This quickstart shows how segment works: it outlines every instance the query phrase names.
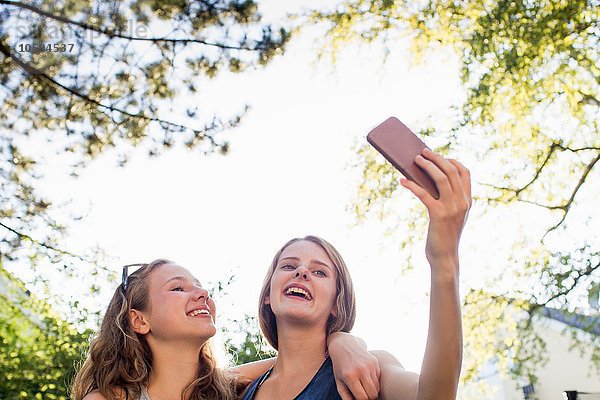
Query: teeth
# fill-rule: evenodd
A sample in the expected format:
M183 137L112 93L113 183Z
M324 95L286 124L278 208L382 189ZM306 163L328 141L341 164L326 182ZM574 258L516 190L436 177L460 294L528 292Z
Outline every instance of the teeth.
M198 309L193 311L187 314L190 316L196 316L201 314L204 315L210 315L210 313L208 310L204 309Z
M296 287L291 287L286 290L286 294L297 293L303 295L306 299L311 300L312 298L308 292L303 289Z

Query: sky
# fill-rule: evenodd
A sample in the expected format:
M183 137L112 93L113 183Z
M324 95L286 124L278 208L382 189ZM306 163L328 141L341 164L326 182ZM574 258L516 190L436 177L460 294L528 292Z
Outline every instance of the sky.
M108 152L89 164L78 179L66 176L60 168L49 166L41 190L57 203L70 200L72 209L87 210L86 218L73 224L66 242L69 251L76 252L95 246L101 247L115 263L107 267L120 271L120 265L167 257L187 268L206 285L236 274L227 296L216 299L220 317L241 318L245 313L256 315L258 296L264 275L275 253L289 238L313 234L326 238L340 251L350 269L356 289L358 309L354 333L365 340L371 349L386 349L396 356L409 370L419 372L427 333L429 272L424 255L424 244L415 250L415 271L400 275L405 256L394 242L384 237L383 223L373 220L354 227L352 214L345 210L355 193L358 170L351 167L357 155L352 145L363 142L368 131L390 116L395 116L417 131L420 123L430 115L441 114L460 101L459 61L449 52L439 52L417 67L411 67L407 41L393 42L387 63L383 64L381 49L374 46L353 46L342 52L335 67L316 58L318 47L316 31L310 31L291 41L284 56L277 58L265 68L241 74L223 73L213 81L204 82L197 99L180 99L182 106L194 102L229 115L249 103L252 108L239 127L228 134L231 144L229 155L204 156L178 147L150 160L143 150L134 151L126 168L117 168L114 153ZM323 2L280 2L272 0L260 2L265 19L274 21L303 6L324 6ZM107 304L111 293L100 293L98 303Z

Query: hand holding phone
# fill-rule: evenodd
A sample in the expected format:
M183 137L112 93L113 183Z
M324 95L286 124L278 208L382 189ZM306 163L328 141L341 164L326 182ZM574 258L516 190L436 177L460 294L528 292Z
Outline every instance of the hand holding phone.
M435 199L439 199L439 193L434 182L428 174L415 163L415 159L417 155L421 154L424 148L428 148L414 133L395 117L390 117L371 131L367 136L367 141L377 150L408 179L415 182L429 192Z

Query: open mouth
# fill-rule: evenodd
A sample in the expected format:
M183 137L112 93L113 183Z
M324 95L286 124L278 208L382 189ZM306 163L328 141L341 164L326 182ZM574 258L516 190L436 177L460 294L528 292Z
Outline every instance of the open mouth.
M208 309L196 309L187 313L187 315L191 317L204 316L211 316L211 315Z
M302 288L295 286L289 286L284 292L284 294L288 296L301 298L307 300L312 300L312 295L306 290Z

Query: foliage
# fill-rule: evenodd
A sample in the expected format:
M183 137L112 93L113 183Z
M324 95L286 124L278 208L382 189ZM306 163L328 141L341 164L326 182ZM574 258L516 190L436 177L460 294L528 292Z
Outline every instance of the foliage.
M225 329L227 349L231 357L233 357L235 364L239 365L276 356L276 353L265 340L258 329L258 322L256 317L245 315L243 320L232 320L233 328L229 330Z
M75 367L88 344L89 330L79 332L69 323L56 314L46 302L38 300L17 280L3 269L0 264L0 286L5 289L0 292L0 374L3 378L0 387L0 399L67 399L68 387L74 375Z
M16 274L39 293L57 303L56 284L90 282L86 290L95 292L113 273L102 266L105 256L99 249L90 249L80 255L67 251L63 242L68 225L83 215L65 215L65 205L55 205L41 194L37 186L47 166L58 166L74 176L92 159L112 149L120 165L124 164L131 149L140 145L152 156L179 143L199 153L227 152L228 142L224 132L238 124L245 110L225 118L210 110L190 105L185 109L172 103L176 98L194 95L205 81L226 70L236 73L264 65L282 52L289 35L286 31L263 24L254 1L225 0L208 2L139 0L123 1L28 1L0 0L0 229L0 253L7 269Z
M454 127L448 130L437 120L421 132L438 152L477 160L471 167L475 179L475 202L470 223L473 230L498 245L493 257L477 257L478 270L487 275L487 290L477 290L467 297L465 305L465 332L470 351L466 353L465 380L472 379L485 360L497 353L504 372L534 380L534 366L544 362L544 343L527 322L542 306L593 313L593 309L585 309L589 294L595 294L600 283L599 237L595 200L600 196L597 163L600 159L600 76L599 3L594 0L477 1L431 0L416 2L381 0L349 0L340 2L334 10L314 11L307 18L309 23L324 23L328 32L321 55L336 54L346 45L354 42L387 44L403 36L411 37L414 62L424 62L429 51L444 47L453 49L462 62L461 76L466 95L464 103L457 105ZM397 175L374 150L359 148L363 178L351 208L360 220L372 216L380 218L396 231L405 231L406 221L417 221L400 241L406 246L418 241L425 231L425 219L400 213ZM507 225L511 233L491 237L485 231L491 221ZM593 358L599 368L600 340L596 335L592 340ZM525 323L512 320L515 303L526 314ZM581 335L573 335L575 345L582 345ZM507 247L506 256L500 249Z
M227 131L239 123L248 107L223 117L200 101L202 85L224 71L239 73L263 66L282 52L290 34L284 30L263 24L256 3L250 0L182 1L134 0L123 1L69 0L54 1L44 0L28 1L0 0L0 188L0 263L48 303L36 303L34 314L43 320L35 322L17 316L23 306L10 296L2 298L2 350L6 357L1 364L10 378L0 391L21 387L26 398L34 398L37 389L43 398L61 397L68 376L55 374L57 370L72 371L73 362L88 334L79 334L66 322L49 311L50 306L75 323L92 326L99 317L77 300L99 291L104 283L116 276L104 266L106 257L98 248L75 254L67 250L64 241L68 226L83 216L64 213L68 204L55 205L39 191L39 185L48 166L64 168L64 173L76 176L90 161L104 153L112 153L123 166L131 149L141 147L152 157L178 144L201 154L228 153ZM184 107L175 104L175 100L184 97L195 99Z
M224 322L219 322L220 329L224 338L224 344L229 355L235 365L239 365L275 356L276 352L265 340L260 331L258 320L256 317L246 314L241 320L236 319L226 318ZM211 283L209 292L211 297L217 299L219 304L229 298L229 289L236 279L235 272L230 272L228 278Z

